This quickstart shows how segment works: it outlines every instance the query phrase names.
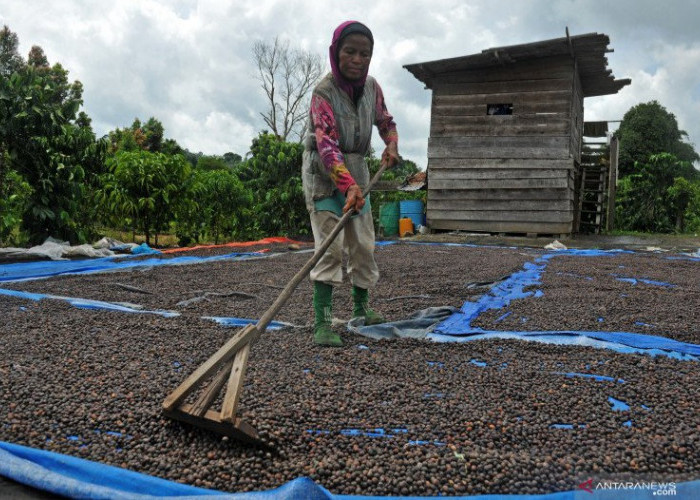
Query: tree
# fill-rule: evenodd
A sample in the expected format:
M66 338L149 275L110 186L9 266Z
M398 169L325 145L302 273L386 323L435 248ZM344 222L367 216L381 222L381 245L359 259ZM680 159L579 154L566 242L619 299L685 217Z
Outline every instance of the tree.
M235 166L243 161L243 158L239 155L235 153L231 152L226 152L222 157L225 164L230 168L234 168Z
M7 78L13 74L21 70L25 65L24 61L18 52L19 40L17 35L11 31L5 24L0 32L0 77Z
M196 168L200 170L228 170L232 171L236 166L242 162L242 157L239 155L231 152L227 152L223 156L211 155L213 156L201 155L203 154L197 155L196 164Z
M154 153L141 151L121 151L107 161L109 172L103 176L102 186L97 199L106 206L111 214L130 217L135 227L145 234L146 243L150 245L150 236L154 233L158 245L158 233L167 230L180 204L187 200L188 189L192 168L182 155L168 155L161 153Z
M700 213L693 214L691 205L695 198L700 197L700 182L691 182L682 177L677 177L667 191L670 204L669 208L675 223L675 230L682 234L686 229L686 221L690 216L691 220L695 216L700 216Z
M150 117L144 125L139 118L135 118L131 126L123 129L118 128L108 133L110 148L110 153L116 153L120 151L133 151L140 150L154 152L160 152L172 155L179 154L183 154L184 150L178 145L176 141L164 138L164 127L162 123L154 117Z
M319 56L310 52L290 48L288 42L281 42L277 36L272 43L256 42L253 47L253 57L258 70L258 77L268 102L268 109L260 114L274 135L286 141L292 136L299 139L303 137L303 127L307 118L307 109L308 95L323 73L323 66Z
M679 213L684 212L691 200L687 197L681 179L689 180L688 168L693 168L686 162L680 161L673 155L666 153L650 156L647 162L635 164L634 172L619 180L617 193L616 218L622 228L635 231L656 232L671 232L681 220Z
M253 198L251 192L247 190L235 174L227 170L214 170L201 173L203 186L202 195L202 205L206 213L207 227L209 234L214 237L215 244L218 244L222 235L235 236L246 236L248 231L246 222L249 208Z
M31 186L16 172L5 167L9 161L7 157L7 153L0 154L0 244L8 244L19 245L19 241L13 234L13 232L20 222L28 204L28 199L32 192Z
M21 228L33 243L43 241L48 235L76 242L84 242L91 236L90 199L91 183L103 162L104 147L96 142L87 118L77 113L82 103L82 83L68 81L68 73L59 63L50 67L40 47L33 47L27 64L19 64L15 56L17 37L6 26L0 33L2 70L5 75L11 70L11 75L0 78L0 154L4 159L0 168L0 180L7 179L11 170L22 178L13 184L19 186L25 181L32 189L27 198L22 216Z
M682 141L688 136L685 131L679 130L676 118L656 101L635 105L625 114L619 128L615 134L620 141L619 164L619 173L621 178L634 173L636 164L645 164L652 154L669 153L673 155L679 160L691 164L698 161L700 157L691 144ZM689 173L693 172L692 166L688 166Z
M254 218L254 225L258 235L300 235L309 233L309 221L304 198L301 177L301 168L303 145L287 142L272 134L264 132L253 140L251 148L252 157L236 167L235 172L244 184L253 194L253 213L265 215Z
M27 62L29 66L36 68L43 68L47 71L49 67L49 63L47 58L42 48L36 45L31 48L29 53Z
M196 166L197 170L228 170L229 168L223 159L217 156L201 156L198 160Z

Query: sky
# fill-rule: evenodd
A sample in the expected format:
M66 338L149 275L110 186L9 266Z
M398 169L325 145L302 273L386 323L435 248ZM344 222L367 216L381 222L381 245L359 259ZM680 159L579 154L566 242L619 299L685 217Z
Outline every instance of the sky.
M676 116L680 128L688 133L687 140L700 150L700 20L700 0L476 0L356 0L352 2L326 2L297 0L0 0L0 21L19 36L20 54L25 58L33 44L42 47L51 64L58 62L69 71L69 78L84 83L84 110L90 117L98 138L113 129L129 126L136 117L144 121L153 116L163 123L166 136L193 152L216 155L232 152L245 156L254 137L267 128L260 113L268 107L251 53L254 42L272 42L276 36L296 48L319 54L329 71L328 48L334 28L347 19L362 21L373 31L375 43L370 72L382 86L389 111L394 115L400 138L400 153L424 169L427 163L431 92L402 66L409 64L478 53L487 48L540 41L565 36L567 26L571 36L598 32L610 36L608 66L616 79L630 78L633 82L614 95L584 99L584 120L620 120L633 105L655 100ZM373 146L379 151L383 144L375 132Z

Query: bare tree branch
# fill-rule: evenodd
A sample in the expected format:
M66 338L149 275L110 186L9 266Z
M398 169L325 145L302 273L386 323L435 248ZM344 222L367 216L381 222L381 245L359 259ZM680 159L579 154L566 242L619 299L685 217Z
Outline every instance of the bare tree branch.
M300 140L303 136L305 122L307 118L308 99L310 91L323 74L323 67L319 55L300 50L290 50L288 42L281 42L277 36L272 43L257 41L253 47L253 56L258 69L258 77L268 102L268 110L260 113L266 124L274 134L286 141L292 134Z

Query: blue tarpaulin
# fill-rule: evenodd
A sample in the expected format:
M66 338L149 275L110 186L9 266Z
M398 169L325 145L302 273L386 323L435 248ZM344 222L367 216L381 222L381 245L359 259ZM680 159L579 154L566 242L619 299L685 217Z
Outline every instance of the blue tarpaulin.
M256 252L238 252L218 256L206 257L183 256L166 259L155 257L145 259L140 255L101 258L86 260L40 261L25 263L0 264L0 282L20 281L38 279L67 274L80 274L122 270L138 267L150 267L168 265L175 265L196 264L221 260L240 260L255 257L260 257L266 255Z
M76 498L138 499L163 498L195 499L216 496L227 499L348 499L416 499L420 497L385 497L334 495L308 478L299 478L274 490L248 493L227 493L188 486L123 469L51 452L0 442L0 475L22 484L60 495ZM490 292L475 302L468 302L457 312L438 324L427 337L437 341L464 341L482 338L520 338L566 344L588 345L610 348L620 351L672 355L681 359L699 359L700 346L676 341L667 338L624 332L589 332L567 331L524 332L486 331L471 327L471 321L485 310L507 307L511 300L538 296L537 292L524 290L539 283L540 275L551 258L560 255L598 256L613 255L621 251L579 250L566 250L545 254L492 288ZM106 271L137 266L176 265L227 259L240 259L260 255L253 253L237 253L207 258L187 257L137 260L108 258L83 261L36 262L0 266L0 281L18 281L58 275ZM626 489L595 488L590 492L583 489L540 495L492 495L453 497L458 499L501 500L570 500L655 499L660 497L658 487L635 487ZM700 498L700 481L673 484L676 498ZM110 303L1 290L5 295L25 294L24 298L35 300L48 297L69 300L78 307L88 307L92 302L100 306ZM240 321L234 318L210 318L225 324ZM126 312L158 312L136 310Z
M665 355L681 359L700 359L700 345L686 343L660 336L654 336L629 332L583 331L492 331L471 327L471 322L477 318L482 312L493 309L504 309L514 300L540 296L532 288L540 284L540 278L550 259L560 256L574 256L589 257L614 256L623 253L634 253L629 251L617 250L610 251L572 249L547 253L531 262L525 263L523 269L513 274L473 302L466 302L459 311L437 325L427 337L433 340L445 342L454 341L462 342L490 338L514 338L559 344L582 345L612 349L621 352L639 352L654 355ZM667 283L654 282L649 284L663 286L671 286Z
M70 498L87 499L143 500L159 498L168 498L184 500L208 499L214 497L229 500L363 500L400 498L404 500L415 500L426 497L387 497L352 495L335 495L308 478L301 477L270 491L243 493L228 493L189 486L120 468L48 451L40 450L0 441L0 475L22 484L45 491ZM539 495L488 495L449 497L454 499L503 500L605 500L622 499L637 500L656 499L655 490L650 486L646 489L639 488L623 491L616 489L594 489L592 494L583 489ZM673 484L676 498L700 498L700 481Z

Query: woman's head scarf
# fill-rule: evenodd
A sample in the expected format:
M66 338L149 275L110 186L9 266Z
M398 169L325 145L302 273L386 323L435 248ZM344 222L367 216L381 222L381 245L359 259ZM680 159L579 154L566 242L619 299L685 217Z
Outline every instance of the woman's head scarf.
M354 81L350 81L343 76L339 69L338 56L342 40L347 36L351 34L361 34L369 38L372 48L374 43L371 31L362 23L355 21L346 21L337 27L334 32L332 42L329 48L329 53L332 73L337 84L352 100L356 102L362 94L367 76L367 72L359 79Z

